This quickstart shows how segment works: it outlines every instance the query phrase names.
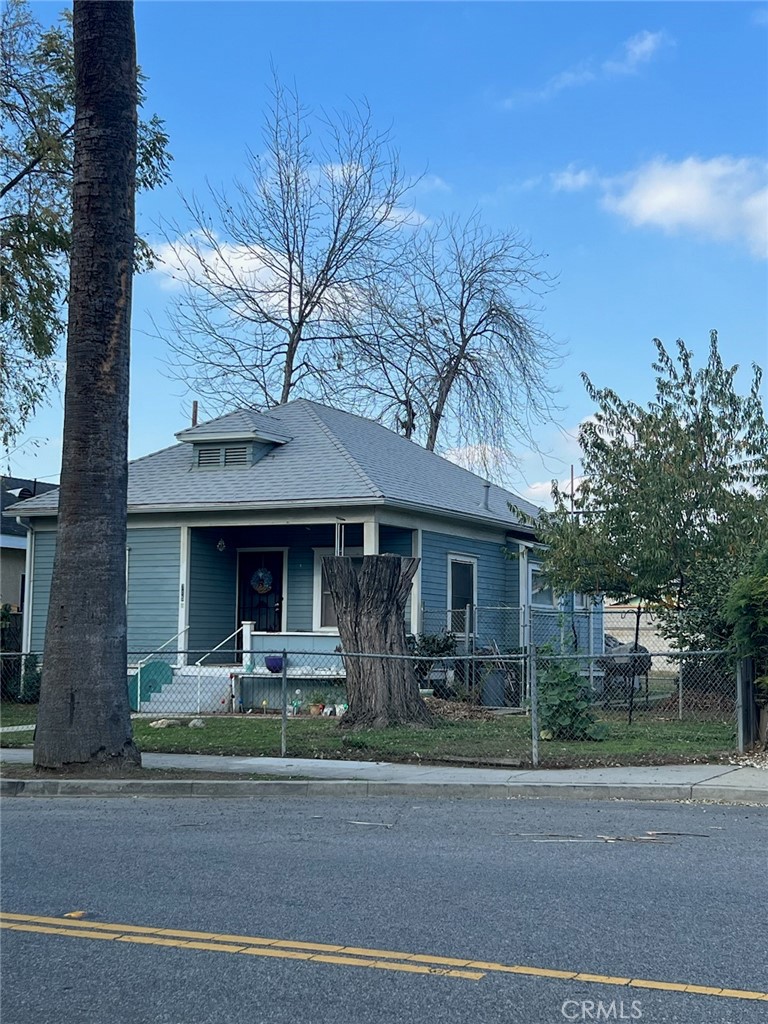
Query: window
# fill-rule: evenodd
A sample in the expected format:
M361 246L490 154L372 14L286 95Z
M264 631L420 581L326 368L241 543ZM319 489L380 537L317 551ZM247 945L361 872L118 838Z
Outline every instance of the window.
M477 604L477 563L475 558L456 555L449 555L448 588L448 626L450 631L463 636L474 631L474 610Z
M322 563L323 556L335 554L334 549L315 549L314 576L314 586L315 594L313 618L313 629L337 630L337 619ZM352 558L353 567L359 569L362 564L363 555L362 549L356 548L354 549L346 549L344 554Z
M550 608L557 607L558 603L557 598L551 586L544 580L541 569L535 566L531 568L531 604L538 607L543 607Z

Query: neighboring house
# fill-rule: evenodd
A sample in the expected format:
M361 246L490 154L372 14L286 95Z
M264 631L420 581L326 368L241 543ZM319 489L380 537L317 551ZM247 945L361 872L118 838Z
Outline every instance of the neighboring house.
M24 611L27 574L26 556L27 550L27 530L12 517L4 517L0 518L0 605L9 605L13 612ZM3 476L0 479L0 503L2 511L18 502L55 489L55 485L41 483L33 480Z
M245 409L181 431L176 445L131 462L129 475L127 576L128 646L136 654L155 651L164 644L189 652L189 662L223 645L212 661L236 661L235 649L333 652L338 643L333 608L323 580L322 557L341 548L351 557L384 552L421 558L407 612L407 628L414 633L451 629L483 646L493 641L502 649L518 649L523 641L520 606L530 603L534 579L535 540L530 522L523 522L509 505L535 517L536 506L369 420L302 399L264 413ZM32 589L25 613L25 650L42 650L56 534L56 493L39 495L13 510L30 525ZM245 623L242 638L233 634ZM505 557L505 548L519 557Z

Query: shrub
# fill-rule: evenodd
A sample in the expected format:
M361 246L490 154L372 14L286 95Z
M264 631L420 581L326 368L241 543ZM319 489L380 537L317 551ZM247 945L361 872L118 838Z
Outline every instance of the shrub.
M542 660L538 674L538 706L540 735L543 740L601 740L607 737L607 726L596 721L591 709L588 687L578 670L578 666L575 662L564 660Z

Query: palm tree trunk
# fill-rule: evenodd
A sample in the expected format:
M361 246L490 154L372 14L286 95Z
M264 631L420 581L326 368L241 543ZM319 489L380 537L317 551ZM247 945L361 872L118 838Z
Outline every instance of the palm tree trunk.
M75 0L73 19L75 70L75 142L72 237L63 454L56 551L44 655L41 695L33 758L38 767L56 768L72 764L94 764L106 769L141 763L132 738L127 681L125 574L130 319L135 221L134 209L137 111L137 82L133 4L124 0Z

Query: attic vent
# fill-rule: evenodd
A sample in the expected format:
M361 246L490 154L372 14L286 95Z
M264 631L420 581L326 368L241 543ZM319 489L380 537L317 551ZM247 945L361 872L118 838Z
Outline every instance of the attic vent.
M234 447L226 447L224 450L224 462L225 466L242 466L247 465L248 459L248 450L247 446L238 446Z
M198 451L197 465L200 467L208 467L221 465L221 449L217 448L199 448Z

